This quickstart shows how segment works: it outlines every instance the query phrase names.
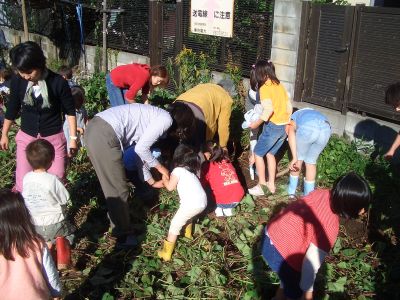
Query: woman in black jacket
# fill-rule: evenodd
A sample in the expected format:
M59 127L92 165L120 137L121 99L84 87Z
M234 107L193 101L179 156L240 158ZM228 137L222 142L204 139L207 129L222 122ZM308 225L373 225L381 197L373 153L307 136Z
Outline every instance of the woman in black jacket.
M10 87L10 98L7 106L0 144L1 150L7 150L9 145L8 132L15 118L21 113L21 126L16 136L17 151L16 156L17 160L16 167L16 190L21 192L23 176L32 169L26 159L25 150L26 146L32 141L39 138L47 139L55 147L55 158L51 167L48 171L62 179L65 173L65 163L67 154L66 141L63 131L63 114L67 115L70 132L70 148L71 154L77 150L76 122L74 102L67 81L57 74L46 68L46 59L40 46L34 42L29 41L20 44L11 49L10 57L13 68L18 72L11 80Z

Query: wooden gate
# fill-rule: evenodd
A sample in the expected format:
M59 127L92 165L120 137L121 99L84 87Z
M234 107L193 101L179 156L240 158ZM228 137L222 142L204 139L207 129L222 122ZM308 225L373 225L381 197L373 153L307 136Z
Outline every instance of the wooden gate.
M384 104L384 91L387 85L400 80L400 9L357 6L315 5L305 2L303 6L302 27L300 40L295 93L295 100L307 102L345 112L349 109L366 113L390 119L400 120L399 116L393 113L393 109Z

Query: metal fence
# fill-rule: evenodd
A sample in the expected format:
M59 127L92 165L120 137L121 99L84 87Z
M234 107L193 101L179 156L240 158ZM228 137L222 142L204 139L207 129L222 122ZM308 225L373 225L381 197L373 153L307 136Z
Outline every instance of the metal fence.
M224 70L229 62L239 66L246 76L258 57L270 57L273 15L273 0L236 0L235 5L233 38L227 38L190 33L190 0L181 0L179 8L179 15L176 9L178 5L176 0L153 1L135 0L108 0L107 5L107 46L112 49L121 50L151 57L152 61L164 62L167 58L176 56L183 46L210 55L210 65L217 70ZM76 8L78 1L83 7L82 13L83 31L86 43L92 45L102 45L102 0L70 1L66 0L52 1L26 1L29 31L49 37L60 50L60 56L65 59L70 56L79 57L81 36ZM1 1L0 25L9 27L19 30L23 30L21 8L17 1ZM40 3L33 7L31 3ZM158 48L162 51L151 51ZM179 44L175 42L179 36Z

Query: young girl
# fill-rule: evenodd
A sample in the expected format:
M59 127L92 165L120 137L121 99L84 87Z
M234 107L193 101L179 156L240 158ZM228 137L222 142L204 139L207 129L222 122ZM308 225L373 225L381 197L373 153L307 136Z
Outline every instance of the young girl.
M27 159L31 166L33 171L27 173L23 180L23 196L27 207L30 213L37 232L43 237L48 244L50 249L54 243L56 237L66 237L71 245L74 237L73 233L74 227L65 218L65 210L67 202L69 199L69 193L59 179L54 175L47 172L51 165L54 159L55 151L51 143L43 139L39 139L32 142L27 146L26 151ZM61 257L62 253L57 251L58 261L70 261L70 258Z
M329 121L322 113L310 108L305 108L296 111L292 114L290 123L287 127L289 145L292 153L292 160L289 165L290 171L288 190L289 197L294 200L296 189L298 184L299 176L304 160L306 168L304 184L304 196L314 190L317 170L316 166L318 157L327 144L331 135L331 129Z
M337 180L333 186L332 190L315 190L303 198L292 203L269 222L265 229L262 245L262 256L273 271L277 272L282 284L275 297L276 300L291 299L312 299L314 282L317 272L331 248L334 244L339 232L339 217L350 218L356 218L366 211L372 198L372 193L366 180L354 173L348 173Z
M0 277L0 294L2 299L47 299L61 296L61 285L58 274L46 244L36 232L28 211L20 194L3 189L0 193L0 264L1 268Z
M212 196L215 200L217 207L215 211L216 216L232 216L232 208L236 207L244 196L244 190L239 181L234 167L226 156L222 148L217 144L213 142L207 142L205 152L205 156L209 160L202 165L202 174L201 178L204 185L210 187Z
M263 112L258 120L250 124L250 129L256 129L263 123L263 128L256 145L254 149L256 169L258 174L258 184L249 190L250 195L259 196L270 194L274 194L276 189L275 184L276 162L275 156L282 145L286 137L285 129L285 125L289 123L292 107L287 92L276 76L274 66L271 61L259 60L255 65L255 71L251 74L255 74L251 78L251 86L254 91L259 89L261 104L263 107ZM265 171L264 156L267 155L268 173L268 183L265 177Z
M188 146L182 144L177 147L174 153L173 160L173 166L174 168L169 179L167 176L163 175L163 183L167 190L171 191L177 188L180 200L180 207L172 219L167 239L164 243L162 250L158 251L158 256L166 261L170 260L174 249L177 238L183 226L186 225L185 232L185 237L192 238L192 219L206 208L207 204L207 198L204 190L196 174L200 169L200 162L198 153Z

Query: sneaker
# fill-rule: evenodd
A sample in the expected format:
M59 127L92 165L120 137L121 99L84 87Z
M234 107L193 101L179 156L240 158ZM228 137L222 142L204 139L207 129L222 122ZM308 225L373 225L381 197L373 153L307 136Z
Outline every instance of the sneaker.
M249 194L255 196L264 196L264 192L261 186L259 185L261 184L258 184L252 188L248 189Z
M218 207L217 207L215 211L215 213L217 217L221 217L224 216L224 213L222 208Z
M225 217L226 216L228 217L233 215L232 208L225 208L227 209L223 209L223 213Z
M297 199L296 195L291 194L291 195L288 196L288 199L292 201L297 200Z

